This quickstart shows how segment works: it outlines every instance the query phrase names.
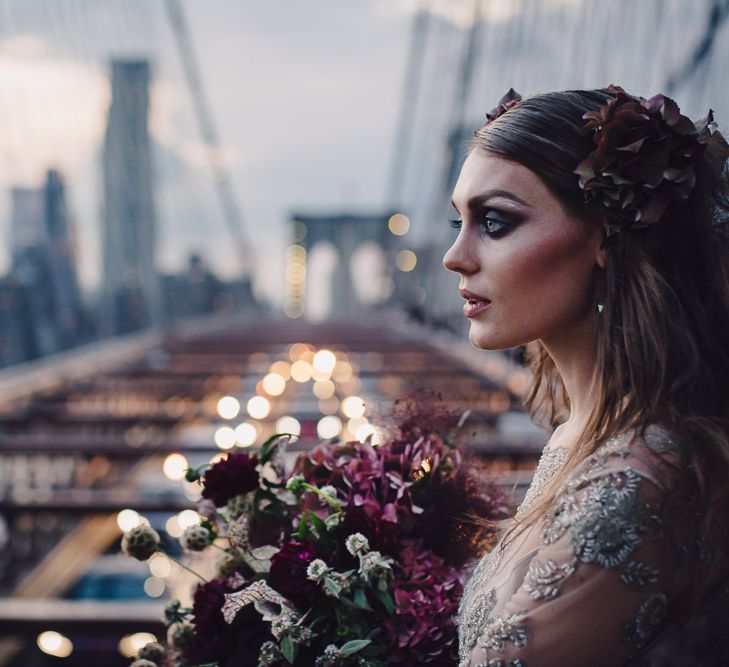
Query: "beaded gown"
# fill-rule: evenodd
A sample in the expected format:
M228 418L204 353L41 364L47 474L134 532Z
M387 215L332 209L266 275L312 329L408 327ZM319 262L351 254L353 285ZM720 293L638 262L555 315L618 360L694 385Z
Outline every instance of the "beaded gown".
M667 428L651 423L641 436L633 429L607 441L573 471L544 516L501 550L503 538L478 564L464 592L459 611L459 667L591 667L625 665L651 666L729 664L718 639L701 639L708 654L724 657L708 662L686 647L685 628L676 620L684 607L697 557L696 515L670 513L665 502L680 471L680 442ZM566 449L546 445L531 485L517 513L517 519L538 499L547 480L564 464Z

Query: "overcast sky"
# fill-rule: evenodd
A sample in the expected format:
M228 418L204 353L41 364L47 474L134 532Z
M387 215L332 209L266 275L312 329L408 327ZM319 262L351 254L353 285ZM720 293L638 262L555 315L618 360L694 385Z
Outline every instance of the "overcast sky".
M413 7L407 0L245 0L183 1L205 87L259 265L255 290L278 303L282 298L286 222L291 211L378 210L383 206L386 180L399 106ZM100 270L99 221L101 183L100 152L109 100L108 61L113 57L149 57L153 70L151 128L156 147L160 235L158 257L161 270L181 270L190 251L201 251L218 274L233 277L239 269L206 166L199 133L162 0L4 0L0 41L0 121L5 129L0 138L0 182L5 198L1 219L5 236L8 222L7 191L14 185L37 186L47 166L58 166L66 175L72 212L78 224L83 285L91 289L97 284Z

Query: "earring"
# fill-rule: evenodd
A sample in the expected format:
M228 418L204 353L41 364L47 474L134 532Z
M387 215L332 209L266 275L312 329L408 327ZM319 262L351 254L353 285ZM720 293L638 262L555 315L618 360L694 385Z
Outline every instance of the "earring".
M602 302L598 302L597 305L597 311L600 315L602 313L604 309L604 305Z

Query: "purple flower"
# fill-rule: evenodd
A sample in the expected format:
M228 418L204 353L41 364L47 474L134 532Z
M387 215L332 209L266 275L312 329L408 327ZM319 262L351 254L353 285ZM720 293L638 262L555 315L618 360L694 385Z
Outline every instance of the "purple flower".
M575 172L579 177L579 187L583 189L586 201L595 200L601 205L601 212L609 218L609 227L645 227L660 220L670 203L687 199L695 184L694 165L701 156L709 137L716 129L712 112L696 126L689 118L681 114L675 101L662 95L656 95L648 100L630 95L616 85L607 88L614 96L598 110L585 113L583 117L587 122L583 129L585 135L591 134L596 148L576 167Z
M205 474L203 480L203 487L202 498L211 499L218 508L225 505L227 501L235 496L247 493L259 487L259 478L256 468L258 461L257 456L243 452L229 454L226 458L213 465Z
M402 543L393 588L393 596L395 603L395 614L382 622L391 645L387 655L390 664L409 664L454 665L457 661L457 632L454 619L463 590L460 571L445 564L443 560L424 547L421 540L410 540Z
M319 590L319 586L307 577L307 569L310 563L317 559L327 560L324 555L307 543L295 542L288 542L272 557L268 580L271 586L301 609L306 609L312 604Z

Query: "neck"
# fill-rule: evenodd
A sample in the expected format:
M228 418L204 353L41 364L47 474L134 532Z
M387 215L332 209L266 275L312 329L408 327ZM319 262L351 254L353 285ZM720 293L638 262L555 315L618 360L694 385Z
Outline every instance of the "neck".
M540 340L554 362L561 378L570 401L570 412L568 420L562 425L565 430L572 432L579 429L586 423L593 411L596 402L595 389L592 382L596 359L596 350L594 341L595 325L595 318L586 318L575 330L567 334L563 331L559 335L549 339Z

